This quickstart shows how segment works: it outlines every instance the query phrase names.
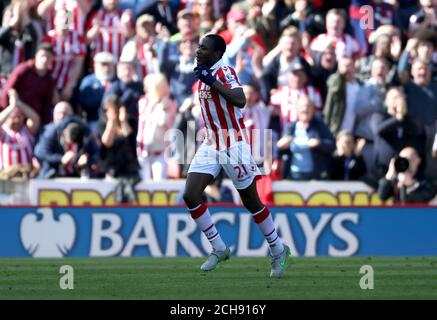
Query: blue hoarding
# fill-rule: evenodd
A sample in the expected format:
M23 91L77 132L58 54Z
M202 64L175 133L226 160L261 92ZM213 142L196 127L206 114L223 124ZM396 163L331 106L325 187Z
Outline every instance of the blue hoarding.
M207 254L210 247L205 237L198 231L194 222L183 207L60 207L52 208L18 207L10 208L2 207L0 211L0 257L120 256L201 256ZM437 255L437 207L430 207L272 207L271 212L280 235L290 247L294 256L414 255ZM248 212L243 207L210 207L212 216L223 238L231 247L234 255L241 256L267 256L268 247Z

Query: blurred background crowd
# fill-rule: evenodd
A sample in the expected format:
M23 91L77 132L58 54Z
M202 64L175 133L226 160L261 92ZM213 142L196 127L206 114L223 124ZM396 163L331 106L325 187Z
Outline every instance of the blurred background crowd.
M185 138L196 134L202 125L194 78L195 52L201 36L208 33L221 34L228 46L223 61L235 67L247 97L244 119L249 135L257 130L272 129L268 139L253 137L253 148L263 150L266 143L273 153L256 152L256 160L266 173L269 180L360 180L378 190L381 198L408 196L410 202L428 202L436 193L437 176L437 0L236 0L3 0L0 4L1 19L0 44L0 173L1 179L72 177L145 180L184 178L195 149L188 144L173 143L166 133L172 128L180 130Z

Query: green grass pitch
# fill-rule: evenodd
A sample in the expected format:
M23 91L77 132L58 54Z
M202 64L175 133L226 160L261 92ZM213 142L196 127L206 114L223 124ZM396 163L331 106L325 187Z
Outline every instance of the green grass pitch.
M289 261L286 275L279 279L272 279L268 276L270 267L268 258L253 258L231 257L231 259L219 265L216 270L205 273L198 268L205 258L70 258L58 259L0 258L0 299L164 299L168 300L191 299L241 299L245 300L274 299L286 300L299 299L437 299L437 257L362 257L340 258L321 257L313 258L294 258ZM59 272L61 265L71 265L74 269L74 290L60 290L59 281L62 276ZM374 290L362 290L359 285L362 275L359 271L362 265L372 265L374 272Z

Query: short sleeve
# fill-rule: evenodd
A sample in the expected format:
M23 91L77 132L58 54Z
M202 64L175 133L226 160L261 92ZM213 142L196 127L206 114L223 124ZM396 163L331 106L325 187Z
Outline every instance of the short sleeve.
M232 89L241 87L241 84L235 71L233 68L228 66L223 66L225 67L222 67L218 74L219 78L226 87Z

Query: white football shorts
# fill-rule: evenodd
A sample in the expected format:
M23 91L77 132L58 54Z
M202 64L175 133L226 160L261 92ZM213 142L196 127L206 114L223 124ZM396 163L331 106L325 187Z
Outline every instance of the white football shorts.
M215 144L209 145L203 142L197 151L190 165L188 172L203 173L211 174L215 178L219 173L221 168L223 168L227 175L233 182L236 189L244 189L249 187L255 177L261 175L261 173L252 156L250 145L245 142L239 142L227 149L220 151L216 149Z

